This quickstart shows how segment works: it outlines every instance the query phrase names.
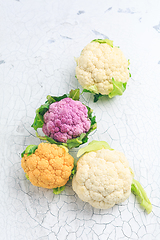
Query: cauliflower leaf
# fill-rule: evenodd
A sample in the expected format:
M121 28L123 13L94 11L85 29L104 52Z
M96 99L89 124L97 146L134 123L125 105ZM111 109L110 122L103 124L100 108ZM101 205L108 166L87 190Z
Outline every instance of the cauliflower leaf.
M25 150L21 153L21 157L23 157L25 153L26 155L27 153L27 157L28 156L34 153L35 151L38 147L38 145L28 145Z
M62 187L53 188L53 193L56 195L60 194L61 192L65 190L65 186L60 186Z
M78 89L74 89L76 90L71 90L69 96L71 98L74 100L79 100L80 96L80 90Z
M123 93L126 89L127 82L123 83L124 82L115 81L113 77L112 80L113 86L113 90L109 93L108 97L109 95L109 98L111 98L117 95L122 95Z
M84 87L84 88L82 92L83 93L84 92L88 92L98 94L98 90L96 85L93 85L89 86Z
M89 153L88 152L100 150L104 148L105 149L113 150L109 145L107 142L103 141L100 141L94 140L90 142L87 146L80 149L79 150L77 154L77 157L79 157L85 153Z
M86 133L82 133L79 137L73 139L69 139L68 138L67 143L64 143L56 141L53 139L45 135L46 136L40 136L36 131L36 136L41 140L43 140L49 142L49 143L59 145L60 147L63 146L69 149L73 148L77 148L78 147L82 144L86 142L87 142L88 138L87 139L86 141Z
M109 98L111 98L117 95L122 95L123 93L126 89L127 82L123 83L124 82L115 81L113 77L112 79L113 89L108 95ZM98 101L100 97L105 96L100 93L99 94L94 91L96 89L93 87L94 88L90 87L88 89L84 88L82 93L85 92L94 93L94 102L97 102Z
M99 94L95 94L94 97L94 102L96 102L100 99L99 98L103 96L100 92Z
M28 181L29 179L29 177L26 173L25 176Z
M67 95L65 94L59 97L52 96L48 95L47 97L47 101L36 110L36 114L33 124L30 126L33 127L36 132L38 128L42 128L44 123L43 116L48 110L50 105L51 104L57 101L59 101L67 97Z
M82 143L83 145L83 140L86 136L86 133L82 133L79 137L71 139L68 139L67 142L67 146L70 150L72 148L76 148L79 147Z
M95 93L93 90L83 89L82 93L85 92L94 93L94 102L96 102L100 99L99 98L103 96L103 95L99 93L100 94Z
M152 209L152 205L150 201L147 196L146 192L145 191L141 185L137 180L133 179L132 186L131 184L131 189L132 193L136 195L140 200L141 206L144 207L148 214L151 213Z
M71 174L69 178L69 180L72 180L74 175L76 174L77 168L77 164L75 163L73 168L71 172Z
M101 44L105 44L105 43L112 47L113 47L113 40L105 39L95 39L90 42L97 42Z

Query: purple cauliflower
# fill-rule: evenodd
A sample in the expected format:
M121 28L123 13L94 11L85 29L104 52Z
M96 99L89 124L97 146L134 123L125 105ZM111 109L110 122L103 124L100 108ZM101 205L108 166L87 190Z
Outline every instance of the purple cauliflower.
M88 117L88 108L79 101L76 101L70 98L65 98L61 100L62 101L52 103L49 107L49 110L45 113L43 117L44 119L44 123L42 129L45 135L46 135L57 141L61 142L66 143L68 139L72 139L78 137L83 133L87 133L89 130L91 126L91 122L89 118Z

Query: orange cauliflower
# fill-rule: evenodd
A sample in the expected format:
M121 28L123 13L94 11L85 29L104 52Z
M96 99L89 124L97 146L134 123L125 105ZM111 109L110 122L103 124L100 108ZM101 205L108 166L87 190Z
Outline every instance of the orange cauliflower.
M65 148L60 147L55 144L45 143L40 143L36 148L35 152L33 153L28 152L24 151L22 156L21 165L24 171L28 177L31 183L36 186L50 189L54 188L58 188L65 185L69 179L72 170L74 166L74 158L67 152Z

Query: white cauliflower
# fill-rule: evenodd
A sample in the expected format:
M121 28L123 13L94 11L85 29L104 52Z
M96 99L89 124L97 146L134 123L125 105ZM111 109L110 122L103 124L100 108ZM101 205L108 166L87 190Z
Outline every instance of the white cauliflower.
M72 183L73 190L76 192L80 199L91 204L94 208L107 209L112 207L116 204L120 203L126 200L129 196L131 192L131 187L133 176L130 170L128 162L124 154L118 151L114 150L105 149L101 149L94 152L90 152L85 154L78 160L77 167L77 171L76 175L74 175Z
M83 88L93 93L103 95L109 95L110 98L116 95L122 95L126 87L127 82L130 76L128 65L129 65L129 61L125 57L123 53L119 47L113 46L113 41L106 39L100 40L102 39L95 39L84 48L79 58L76 58L77 65L76 70L76 76L79 82Z
M152 205L145 191L139 182L133 178L134 174L129 166L129 164L124 154L118 151L114 150L104 141L98 141L94 140L85 147L80 149L77 154L77 157L81 156L77 163L77 171L73 178L72 183L72 189L76 192L80 199L91 204L93 207L101 209L107 209L112 207L116 204L120 203L126 200L129 196L131 192L136 195L137 195L142 207L146 210L148 214L152 211Z

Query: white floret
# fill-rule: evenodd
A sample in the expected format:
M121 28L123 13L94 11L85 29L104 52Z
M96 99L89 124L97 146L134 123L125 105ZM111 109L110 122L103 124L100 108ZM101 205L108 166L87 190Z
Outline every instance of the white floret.
M74 191L76 192L80 199L91 204L94 208L106 209L110 208L116 204L120 203L126 200L129 196L131 192L131 185L133 177L129 167L129 163L123 153L115 150L102 149L97 151L84 154L78 161L77 166L77 174L73 177L72 186Z
M123 82L124 83L128 81L129 77L128 62L120 48L116 47L112 47L106 43L107 44L101 44L97 42L91 42L84 48L79 58L76 59L77 64L76 71L76 75L78 80L82 87L88 89L92 86L96 86L97 88L97 93L101 93L103 95L107 95L112 91L113 87L112 80L113 77L115 81Z

